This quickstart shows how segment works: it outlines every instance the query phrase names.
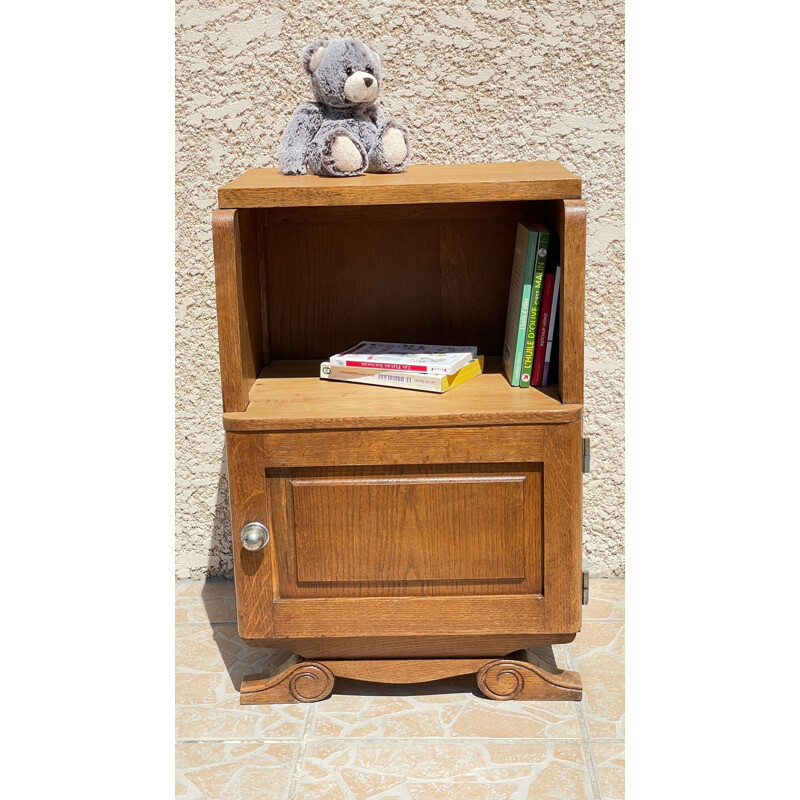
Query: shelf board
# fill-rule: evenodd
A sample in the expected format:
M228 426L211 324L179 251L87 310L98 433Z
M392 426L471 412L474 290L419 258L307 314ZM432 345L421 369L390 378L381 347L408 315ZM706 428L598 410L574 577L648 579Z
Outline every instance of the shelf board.
M518 424L534 422L543 423L564 423L580 419L582 405L562 405L557 398L557 387L521 389L510 387L497 358L487 358L485 373L442 394L324 380L319 379L319 360L301 361L278 361L264 368L250 390L248 407L245 411L223 413L224 428L230 431L256 431L304 429L376 428Z
M347 178L329 178L312 175L288 176L273 168L251 169L218 190L219 208L240 208L314 206L337 206L430 203L455 203L527 200L576 199L581 197L581 179L556 162L513 162L502 163L450 165L415 165L398 174L368 174Z

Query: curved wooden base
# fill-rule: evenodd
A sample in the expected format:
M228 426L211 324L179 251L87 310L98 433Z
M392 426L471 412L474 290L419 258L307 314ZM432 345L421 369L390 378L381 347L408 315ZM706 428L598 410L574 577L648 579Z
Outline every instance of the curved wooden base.
M240 692L240 704L286 703L297 702L312 702L324 699L331 694L334 683L334 676L330 669L320 662L303 660L300 656L292 655L271 672L260 675L247 676L242 681Z
M583 691L578 672L557 669L525 649L501 658L342 660L308 660L294 654L268 674L244 677L241 685L240 704L311 702L326 699L333 690L335 676L373 682L397 684L424 682L475 673L479 688L488 698L496 700L580 700Z
M477 673L478 688L488 697L495 700L580 700L582 696L582 686L580 675L575 671L559 670L526 650L522 650L500 659L494 660L482 667Z

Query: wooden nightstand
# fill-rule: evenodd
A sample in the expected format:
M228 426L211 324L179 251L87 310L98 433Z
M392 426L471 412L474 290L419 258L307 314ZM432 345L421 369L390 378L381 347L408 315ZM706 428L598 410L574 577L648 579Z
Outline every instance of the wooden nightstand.
M313 701L329 695L335 676L402 684L476 672L481 690L494 699L580 698L578 673L553 671L523 652L529 646L572 641L581 624L581 513L585 212L580 179L555 162L410 167L405 173L341 179L284 176L271 169L253 169L220 189L213 225L222 388L228 462L239 635L249 644L298 653L270 675L245 679L240 690L242 703ZM512 389L499 367L517 222L541 221L559 236L563 284L559 299L557 385L545 388ZM473 345L488 358L486 373L442 395L319 380L319 362L363 339Z

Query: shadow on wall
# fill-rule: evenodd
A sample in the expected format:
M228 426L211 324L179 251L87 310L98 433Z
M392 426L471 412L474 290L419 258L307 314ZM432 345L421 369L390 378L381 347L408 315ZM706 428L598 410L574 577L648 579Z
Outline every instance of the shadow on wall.
M226 453L224 445L220 457L218 481L212 527L208 555L207 577L222 577L233 580L233 571L229 493Z

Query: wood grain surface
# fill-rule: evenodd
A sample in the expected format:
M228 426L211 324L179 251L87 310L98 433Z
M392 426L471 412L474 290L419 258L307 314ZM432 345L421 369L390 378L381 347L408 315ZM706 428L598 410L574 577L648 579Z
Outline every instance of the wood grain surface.
M448 636L390 635L363 637L320 637L281 639L258 638L243 640L250 646L285 650L289 647L307 658L332 659L384 658L391 659L416 657L425 658L497 657L523 648L574 641L576 634L546 634L524 633L520 634L484 634L472 636L460 634Z
M582 685L578 672L559 669L523 649L502 658L376 659L360 659L354 660L332 659L307 660L293 654L272 670L264 674L247 676L242 680L240 701L242 705L273 703L313 702L325 699L333 690L336 677L379 683L398 684L426 682L475 673L478 687L488 698L498 701L581 701Z
M308 660L292 655L274 669L264 674L247 676L242 680L240 701L242 705L274 703L313 702L325 699L333 690L336 677L372 682L395 684L425 682L475 673L478 687L488 698L499 701L515 700L526 701L579 701L582 696L582 684L577 672L559 669L535 656L528 650L521 650L499 659L483 657L446 659L376 659L350 660L330 659Z
M403 471L371 468L329 470L323 477L290 478L296 558L297 582L337 583L480 580L494 579L513 580L524 578L521 517L514 509L524 506L524 474L479 471L456 465L443 469ZM491 531L503 531L502 537L487 535Z
M244 210L215 210L212 216L212 227L215 267L220 366L224 411L244 411L249 403L249 391L264 363L261 315L261 296L257 269L258 253L256 212Z
M303 430L262 433L228 432L229 437L248 435L260 452L260 457L265 468L354 466L424 464L535 462L542 460L544 449L544 428L538 425L495 425L491 426L445 427L429 427L381 429Z
M429 466L347 467L328 469L275 470L268 473L271 492L270 513L277 562L285 567L278 578L281 597L388 596L478 595L503 593L528 594L541 592L541 466L524 464L446 464Z
M416 682L425 682L474 673L494 660L490 658L343 660L309 660L293 655L265 674L244 676L241 686L240 705L275 703L312 702L323 699L331 693L336 677L373 682L396 684Z
M322 660L321 663L328 667L335 676L349 679L394 684L424 682L473 673L492 660L485 657L468 659L417 659L345 660Z
M392 539L400 534L390 524L400 513L379 501L375 511L367 511L364 525L338 503L306 495L303 503L318 502L331 518L330 525L313 512L300 513L306 542L298 546L295 536L296 510L290 497L292 479L308 480L310 475L322 482L349 474L362 479L373 471L350 467L267 470L263 457L266 435L228 434L231 493L236 512L233 521L235 532L247 521L263 522L273 533L268 547L252 554L235 541L237 604L241 637L251 639L282 639L310 639L316 636L354 638L379 637L388 625L397 636L433 637L460 634L467 636L499 634L571 634L580 629L580 423L570 423L543 427L545 444L539 465L500 464L487 471L499 476L525 474L529 490L512 526L523 525L525 583L518 586L503 578L497 584L475 581L473 556L481 541L463 552L460 566L451 561L452 576L442 583L415 581L410 569L405 581L392 574L383 583L349 571L348 559L369 558L404 546ZM419 528L413 535L417 546L422 546L421 565L430 564L432 552L424 542L426 524L437 519L427 502L410 504ZM324 577L324 561L330 565L329 580L299 581L298 553L309 560L310 578ZM503 542L504 525L487 522L486 533ZM407 466L396 474L424 476L428 468ZM447 464L441 475L463 475L455 465Z
M313 175L287 176L272 168L251 169L218 190L219 208L275 207L286 206L322 206L528 200L581 197L581 180L555 161L448 165L414 165L397 174L367 174L346 179L321 177Z
M558 381L560 398L564 404L583 404L584 358L584 337L586 208L584 200L566 200L555 205L561 248L562 283L559 296L560 334Z
M303 660L295 655L291 655L269 673L243 677L240 690L240 705L248 705L270 703L316 702L329 696L334 686L334 676L330 669L320 662Z
M324 380L319 379L319 361L291 362L276 362L264 368L250 390L249 403L245 411L224 413L223 422L227 431L248 431L380 428L475 425L500 425L539 422L559 423L581 419L582 406L576 404L564 405L557 399L555 387L518 389L510 387L497 359L489 358L483 374L442 394Z
M581 623L582 605L582 430L580 422L568 425L548 426L545 430L544 480L543 494L545 539L544 552L544 595L553 601L548 607L553 625L559 630L579 631Z
M522 650L503 658L486 664L479 669L476 676L479 689L489 698L495 700L525 700L580 701L582 697L582 685L579 673L568 670L561 670L541 660L536 660L528 650Z
M517 221L541 214L541 204L478 204L484 213L476 218L469 204L448 205L448 216L440 215L435 205L424 206L433 213L419 215L420 206L393 207L393 216L384 219L381 206L368 207L362 217L352 214L359 208L319 209L302 224L282 223L266 224L271 357L280 360L324 358L348 348L362 339L381 341L473 345L484 355L501 354Z

